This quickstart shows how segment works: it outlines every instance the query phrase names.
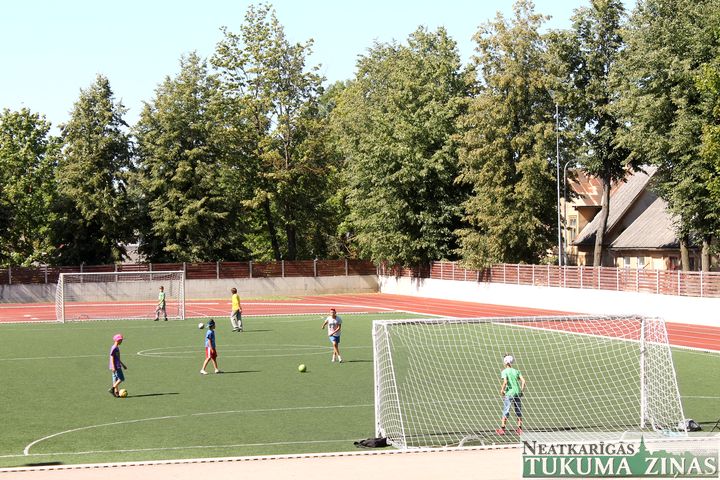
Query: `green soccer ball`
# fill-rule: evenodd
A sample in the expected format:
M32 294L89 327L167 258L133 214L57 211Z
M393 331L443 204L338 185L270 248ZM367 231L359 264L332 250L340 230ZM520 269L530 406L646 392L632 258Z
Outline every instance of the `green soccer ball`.
M307 368L305 364L300 364L298 367L298 371L302 373L306 372Z

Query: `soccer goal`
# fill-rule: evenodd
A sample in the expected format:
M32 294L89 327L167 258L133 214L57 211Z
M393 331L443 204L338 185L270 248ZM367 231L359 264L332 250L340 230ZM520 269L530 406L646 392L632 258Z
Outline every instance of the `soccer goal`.
M469 319L379 320L373 323L376 435L384 437L397 448L434 447L472 444L519 443L520 439L512 430L516 421L515 412L510 413L507 434L500 436L494 430L500 426L503 404L500 389L504 355L511 354L515 359L513 367L519 370L527 383L521 402L524 432L545 432L562 441L563 433L647 431L680 432L683 412L664 320L634 316L567 316L563 317L525 317Z
M185 312L184 271L159 271L155 272L74 273L64 273L60 274L56 290L56 319L60 322L83 320L124 319L155 319L159 292L161 285L165 294L165 306L168 319L184 319ZM164 320L164 314L160 312L160 318Z

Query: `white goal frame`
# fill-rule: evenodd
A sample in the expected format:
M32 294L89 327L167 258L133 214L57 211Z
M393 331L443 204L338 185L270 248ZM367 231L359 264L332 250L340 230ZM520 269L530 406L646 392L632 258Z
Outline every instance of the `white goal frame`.
M167 297L166 304L172 307L167 309L167 319L180 320L185 319L185 271L172 271L97 272L78 272L60 273L56 287L55 302L56 321L61 323L78 320L139 319L148 319L156 305L160 286L164 286ZM78 306L73 308L74 313L68 313L68 305L76 302ZM88 304L87 313L81 313L84 304ZM132 289L147 285L140 290Z
M684 415L664 319L637 316L579 316L414 319L374 321L372 330L374 363L375 435L399 448L461 446L469 442L488 443L519 443L519 435L497 436L495 430L500 422L502 403L499 393L503 353L513 353L522 372L538 366L528 365L533 357L561 359L529 375L527 391L522 404L529 400L531 408L524 416L524 433L533 432L532 412L545 412L548 418L555 418L552 412L573 401L571 387L561 384L565 378L562 371L568 350L572 352L568 372L586 371L602 382L603 376L613 382L607 398L592 397L594 387L586 387L590 395L583 400L599 407L588 414L585 425L580 419L560 425L544 425L536 430L553 435L560 441L564 433L576 435L585 431L613 432L648 431L686 435L681 425ZM621 412L614 411L613 398L622 398L626 392L628 404L620 400L616 407L635 405ZM557 381L558 393L545 384L550 376ZM512 411L508 420L509 429L514 429L515 415ZM482 328L492 328L493 335L475 333ZM552 339L536 343L535 337ZM589 357L594 351L598 358ZM451 351L457 343L457 352Z

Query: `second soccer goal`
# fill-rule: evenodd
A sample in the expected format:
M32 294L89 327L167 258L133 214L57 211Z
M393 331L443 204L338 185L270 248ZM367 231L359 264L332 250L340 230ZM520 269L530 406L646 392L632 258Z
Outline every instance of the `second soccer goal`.
M520 443L519 433L542 432L562 441L563 433L648 431L679 432L683 412L664 321L660 319L639 317L566 316L562 317L525 317L469 319L379 320L373 323L376 436L382 436L398 448L454 446L471 444ZM508 409L501 391L501 372L508 367L509 360L526 382L521 398ZM502 417L507 415L507 429L500 428ZM522 429L515 424L518 412L522 418Z
M64 273L60 274L56 290L56 319L60 322L83 320L118 319L184 319L185 313L184 271L159 271L155 272L76 273Z

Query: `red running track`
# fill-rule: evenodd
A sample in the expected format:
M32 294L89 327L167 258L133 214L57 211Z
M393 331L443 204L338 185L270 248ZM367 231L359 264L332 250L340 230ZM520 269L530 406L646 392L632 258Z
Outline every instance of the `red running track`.
M333 306L340 313L350 313L365 312L376 313L400 311L451 317L496 317L562 315L573 314L568 312L428 298L377 293L371 294L305 296L297 297L287 300L255 300L243 301L243 315L325 314ZM689 347L720 352L720 328L716 327L674 323L667 323L669 340L672 345ZM0 304L0 323L22 322L55 321L54 304ZM229 315L230 303L224 300L186 301L186 317L224 317ZM84 306L90 311L105 311L118 306L117 303L95 303ZM136 302L149 312L154 311L154 302L141 303Z

